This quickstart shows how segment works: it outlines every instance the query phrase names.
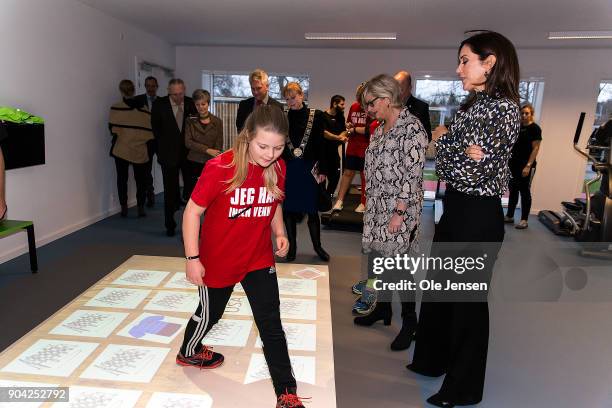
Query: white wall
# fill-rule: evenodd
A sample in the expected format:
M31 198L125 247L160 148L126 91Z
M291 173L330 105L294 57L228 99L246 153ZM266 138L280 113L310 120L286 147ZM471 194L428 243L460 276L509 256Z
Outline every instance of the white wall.
M124 78L135 80L135 56L170 67L174 66L175 59L174 48L166 42L150 34L135 29L86 5L72 0L3 0L0 16L0 36L3 40L3 53L0 65L0 104L22 108L45 119L46 165L7 171L6 184L9 219L34 220L38 245L43 244L94 222L118 210L114 163L108 155L110 140L107 124L109 106L119 98L117 83ZM26 239L24 233L0 240L0 262L25 251ZM134 187L133 182L130 187L132 199Z
M559 209L560 201L570 199L579 193L584 172L584 161L572 150L571 143L580 111L588 112L581 141L586 142L593 121L599 80L612 78L612 50L578 49L564 50L519 50L522 78L543 77L545 82L543 105L539 122L543 129L543 142L533 189L534 193L533 212L543 209ZM327 108L331 95L339 93L352 100L357 84L381 72L393 73L400 69L408 69L417 75L426 73L453 78L456 61L456 50L373 50L216 47L176 47L176 74L185 80L189 90L201 86L201 70L250 71L257 66L271 72L307 73L311 78L309 98L313 107Z

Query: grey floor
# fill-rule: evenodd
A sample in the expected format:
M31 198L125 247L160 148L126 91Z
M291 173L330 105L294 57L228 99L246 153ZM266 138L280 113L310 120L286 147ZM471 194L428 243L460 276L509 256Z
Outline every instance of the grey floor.
M612 266L609 261L588 260L578 255L578 247L570 240L555 237L533 218L527 231L518 231L508 225L505 243L499 258L491 291L491 331L485 395L481 407L612 407ZM31 275L26 255L0 265L0 350L7 347L132 255L182 256L180 237L168 238L163 233L162 209L159 204L143 219L137 219L133 208L128 220L114 216L47 245L39 249L40 273ZM407 352L391 352L388 347L400 327L399 312L396 304L393 326L388 327L378 324L370 328L354 327L350 310L354 299L349 286L360 277L360 233L323 230L323 244L332 257L329 265L337 397L338 407L424 407L425 399L437 390L443 380L425 378L407 371L404 366L409 362L413 347ZM311 246L306 225L299 226L297 263L318 263ZM433 209L428 206L424 209L422 239L424 251L433 234Z

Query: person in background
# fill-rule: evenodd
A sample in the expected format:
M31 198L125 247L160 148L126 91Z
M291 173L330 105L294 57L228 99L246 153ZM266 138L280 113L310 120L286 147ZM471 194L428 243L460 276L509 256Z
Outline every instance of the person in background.
M483 31L461 42L457 53L458 65L456 71L463 84L463 89L470 92L448 129L443 126L436 127L432 136L436 143L436 173L447 186L443 203L444 212L435 230L430 258L442 253L452 247L460 247L459 253L453 250L454 259L477 256L485 259L481 272L470 274L470 279L477 279L476 283L490 284L494 264L504 236L504 217L501 199L508 183L508 162L520 128L518 83L520 78L518 58L513 44L499 33ZM431 291L424 294L420 310L413 361L406 368L418 374L436 377L446 375L439 391L427 399L430 404L441 407L478 404L483 398L489 335L489 312L486 298L488 291L484 290L480 298L474 299L474 292L459 298L457 293L443 293L436 299ZM427 278L445 282L462 278L454 270L446 271L434 268L429 270Z
M319 187L316 183L324 183L328 171L324 147L323 124L322 112L314 109L309 109L304 102L304 96L301 86L296 82L289 82L283 90L283 95L286 99L289 110L287 114L289 123L289 137L283 157L287 163L286 197L283 206L284 220L290 245L286 260L290 262L295 260L297 248L297 223L302 220L306 213L308 219L307 223L313 247L319 258L325 262L329 261L329 254L323 249L321 241L321 229L318 208Z
M514 223L514 214L520 193L521 203L521 219L515 228L520 229L526 229L528 226L528 217L530 212L532 199L530 190L531 184L536 168L536 160L542 139L541 133L541 129L534 121L534 109L531 104L527 103L521 107L521 126L518 139L513 148L511 157L509 163L510 172L509 193L509 199L506 217L504 220L507 223Z
M329 171L327 188L327 192L330 196L334 194L341 174L341 157L344 164L344 145L348 139L344 115L345 99L342 95L334 95L331 99L329 109L323 112L324 126L325 147L327 158ZM340 146L342 151L340 156L339 150Z
M363 88L361 101L368 114L381 124L371 136L365 159L367 205L365 213L362 242L363 252L367 254L368 280L361 297L354 305L353 311L364 316L356 317L353 323L363 326L370 326L382 319L386 325L390 324L392 315L391 298L387 296L377 300L372 272L375 258L411 255L417 250L423 201L423 172L427 143L427 134L418 118L410 113L401 101L399 85L393 77L382 73L369 80ZM396 351L408 349L413 339L417 324L414 294L409 297L407 291L400 291L402 306L402 328L390 347ZM408 271L396 270L397 278L412 279Z
M188 150L187 158L190 177L185 182L186 195L190 196L197 181L201 174L205 164L209 160L221 154L223 146L223 124L221 119L209 112L210 94L207 90L198 89L191 95L198 113L198 116L191 116L186 120L185 139L185 144Z
M147 184L146 180L148 167L147 163L150 159L146 143L153 138L150 113L146 108L133 98L135 90L133 82L129 80L122 80L118 86L123 100L115 104L110 108L109 123L109 128L113 137L111 151L111 155L115 160L117 175L117 185L119 200L121 207L121 216L126 217L128 213L127 198L128 167L132 165L137 188L136 195L137 200L138 216L143 218L146 214L144 208L146 198Z
M146 106L149 111L151 111L154 102L157 98L158 82L156 78L152 76L148 76L145 80L144 84L146 92L135 97L138 102ZM153 157L157 151L156 146L155 139L153 139L147 143L148 151L150 160L147 163L148 167L147 174L147 207L153 207L155 202L155 197L152 171L153 161Z
M340 212L344 207L344 199L349 190L356 171L360 171L361 183L361 198L359 206L354 211L362 213L365 211L365 206L366 202L364 164L365 152L369 142L369 119L367 114L360 104L362 90L364 85L363 83L357 89L356 96L356 100L349 109L346 126L347 130L348 144L346 151L346 161L343 172L338 193L338 197L332 209L333 212Z
M432 133L429 112L429 105L425 102L415 97L412 93L412 88L413 84L411 74L407 71L399 71L394 77L400 85L401 93L401 98L408 110L420 120L424 127L427 133L429 142L432 138Z
M271 105L283 110L283 106L277 101L269 96L269 78L267 73L261 69L255 69L249 76L249 81L253 97L242 100L239 104L236 120L236 126L239 133L241 131L248 116L256 108L265 105Z
M240 282L246 293L263 345L263 351L277 398L276 408L305 408L296 393L297 383L292 371L285 334L281 324L278 282L275 270L274 255L284 257L290 247L284 230L281 203L284 197L285 173L286 168L281 156L285 147L288 131L287 119L281 110L273 107L262 107L249 116L232 149L208 161L183 214L183 237L186 259L186 279L198 287L200 302L186 327L183 341L176 358L177 365L208 369L219 367L224 361L223 355L202 344L204 338L222 316L236 284ZM278 248L274 253L271 236Z
M191 98L185 96L185 85L182 79L174 78L169 81L168 88L168 96L156 98L151 113L151 123L158 150L157 157L162 169L164 192L164 207L166 236L175 236L176 222L174 218L174 214L182 204L179 181L179 170L183 176L183 180L190 178L186 160L187 150L185 146L184 126L186 117L198 114Z

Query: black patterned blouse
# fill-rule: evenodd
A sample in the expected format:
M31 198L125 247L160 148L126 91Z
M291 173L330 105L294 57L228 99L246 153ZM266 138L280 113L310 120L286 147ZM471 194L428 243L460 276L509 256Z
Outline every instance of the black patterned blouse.
M483 92L477 92L475 103L465 111L460 111L455 115L447 133L438 139L436 143L436 171L440 179L459 191L470 195L487 196L501 196L506 191L509 176L508 163L514 143L517 139L520 128L520 113L519 106L514 102L506 98L496 99ZM478 162L469 158L465 151L470 145L477 145L481 147L485 155L483 159Z

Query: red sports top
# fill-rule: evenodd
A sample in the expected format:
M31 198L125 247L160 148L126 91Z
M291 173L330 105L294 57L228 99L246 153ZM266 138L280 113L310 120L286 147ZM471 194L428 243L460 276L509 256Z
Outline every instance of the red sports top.
M349 139L346 151L346 156L355 156L363 158L365 157L365 151L369 143L369 139L364 134L352 133ZM354 102L351 106L348 114L347 121L353 124L354 127L362 127L366 126L367 119L367 115L358 102Z
M206 208L200 234L200 260L205 269L204 284L210 287L216 288L227 287L242 281L248 272L270 267L275 265L271 236L271 223L279 202L270 195L264 185L263 168L255 164L250 164L247 178L240 187L229 193L224 191L227 186L226 181L232 178L234 171L229 165L234 153L230 150L207 162L190 198L198 205ZM271 164L277 168L278 178L278 187L284 192L286 167L283 160L279 159L277 163Z

